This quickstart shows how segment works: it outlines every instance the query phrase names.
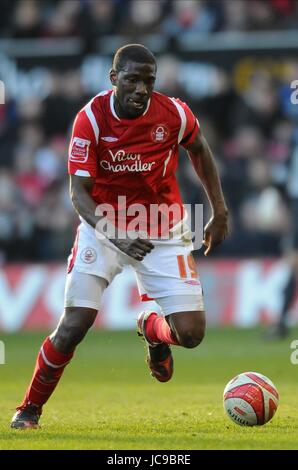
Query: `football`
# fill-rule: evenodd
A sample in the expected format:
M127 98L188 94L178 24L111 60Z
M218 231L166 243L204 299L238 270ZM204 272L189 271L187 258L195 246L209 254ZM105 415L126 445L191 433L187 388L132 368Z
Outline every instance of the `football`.
M224 390L223 397L224 409L231 420L236 423L243 426L248 426L263 425L272 419L277 409L279 401L279 395L275 386L270 379L260 373L254 372L246 372L238 375L229 381Z

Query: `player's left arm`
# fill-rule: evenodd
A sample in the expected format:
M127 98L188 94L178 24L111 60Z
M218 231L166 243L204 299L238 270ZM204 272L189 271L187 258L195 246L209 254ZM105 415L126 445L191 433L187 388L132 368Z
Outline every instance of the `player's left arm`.
M206 256L218 245L224 240L228 232L228 212L223 193L219 176L213 156L208 144L201 131L199 130L194 140L188 145L183 146L187 151L196 172L204 188L210 202L212 210L212 216L204 229L204 238L203 243L206 247L204 254Z

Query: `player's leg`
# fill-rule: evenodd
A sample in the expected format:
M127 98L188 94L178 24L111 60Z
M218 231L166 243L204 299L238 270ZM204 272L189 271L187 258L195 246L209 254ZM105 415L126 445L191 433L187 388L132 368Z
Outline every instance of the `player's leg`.
M289 311L295 297L296 291L296 285L297 283L296 274L294 271L290 271L288 279L282 294L282 305L280 313L280 317L277 325L275 331L275 336L279 338L285 337L288 333L288 329L287 322Z
M152 298L158 303L161 309L160 313L147 311L141 313L138 319L138 331L146 339L148 348L147 361L152 374L158 380L164 382L169 381L173 373L173 360L170 345L179 345L189 348L197 346L203 338L205 329L205 320L203 294L195 263L191 253L192 245L178 241L177 245L169 243L157 245L136 268L137 276L140 292L144 300Z
M206 321L201 295L176 295L157 299L157 301L161 308L162 316L152 311L146 311L141 313L138 320L138 329L147 342L148 350L147 362L151 371L151 375L161 382L166 382L172 377L173 371L173 360L170 347L169 345L178 345L188 348L193 348L199 345L204 338Z
M32 379L26 392L22 403L17 408L17 412L14 416L11 425L14 428L31 428L38 427L38 421L42 411L42 407L47 401L56 387L67 364L71 361L75 348L82 340L95 320L100 304L101 299L103 292L107 285L107 281L97 276L78 272L74 270L67 277L65 301L66 299L66 307L64 312L55 331L48 337L44 341L38 355Z
M201 295L175 295L157 299L157 303L161 306L162 316L154 312L146 313L145 332L147 341L153 344L164 343L175 345L179 345L188 348L192 348L198 346L204 337L206 324L205 315Z
M284 259L288 267L289 272L287 280L282 293L282 303L278 322L272 328L271 327L266 335L268 339L279 339L285 337L288 333L288 317L290 309L293 304L297 290L298 282L298 198L292 198L290 207L293 224L291 235L284 247L286 251Z
M287 257L286 261L288 265L288 277L282 292L282 300L280 314L277 324L273 325L269 330L266 335L267 339L278 339L286 337L289 332L288 327L288 318L290 311L290 309L293 304L297 292L298 276L298 248L297 251L292 251ZM298 245L298 235L297 237L297 247Z
M51 343L56 350L63 354L69 354L73 352L78 344L82 341L88 331L95 321L97 314L97 309L82 307L66 307L64 312L55 331L49 337Z
M193 348L198 346L202 341L204 337L206 324L205 315L205 311L184 311L170 314L166 319L172 332L177 339L179 345L188 348Z

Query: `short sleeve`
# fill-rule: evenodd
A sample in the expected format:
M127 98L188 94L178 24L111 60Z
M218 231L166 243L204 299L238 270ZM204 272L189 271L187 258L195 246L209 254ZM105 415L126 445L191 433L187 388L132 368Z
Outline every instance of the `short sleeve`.
M179 113L181 121L181 124L179 140L179 144L185 147L191 144L195 139L200 129L200 125L198 120L187 105L187 104L183 102L179 99L175 99L175 103Z
M68 162L68 173L79 176L92 177L96 177L97 173L96 156L96 140L93 128L87 115L84 109L78 113L74 122L69 149Z

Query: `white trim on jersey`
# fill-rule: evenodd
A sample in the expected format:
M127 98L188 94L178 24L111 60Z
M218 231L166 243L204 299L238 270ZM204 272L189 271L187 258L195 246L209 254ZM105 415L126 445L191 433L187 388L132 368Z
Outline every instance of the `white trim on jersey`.
M112 92L110 98L110 108L113 115L117 120L121 121L121 119L117 116L114 105L114 92ZM141 115L144 116L148 111L150 106L151 100L149 98L147 106L143 114Z
M98 125L96 119L92 110L92 104L96 97L103 96L109 93L109 92L110 91L106 90L104 91L103 91L98 94L87 103L83 109L85 112L92 126L96 140L96 143L98 143L99 139L99 133L100 133Z
M143 116L148 112L150 105L151 101L151 97L148 101L148 103L146 109L143 114Z
M113 115L116 119L120 121L120 119L117 115L114 107L114 92L112 92L110 98L110 108Z
M167 166L171 157L173 150L172 148L169 152L168 156L165 161L164 164L163 178L165 175Z
M99 137L99 128L92 110L91 106L94 99L88 103L84 108L84 110L92 126L96 140L96 143L98 143Z
M178 138L178 143L180 143L183 138L186 126L186 115L185 111L181 105L173 98L170 98L170 99L173 103L177 109L181 120L181 124L179 133Z
M89 172L90 171L84 170L78 169L77 171L76 169L75 175L78 176L85 177L89 177L91 176Z

